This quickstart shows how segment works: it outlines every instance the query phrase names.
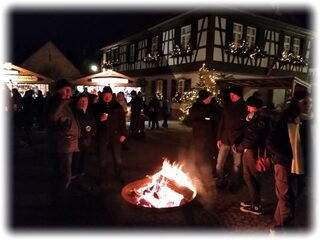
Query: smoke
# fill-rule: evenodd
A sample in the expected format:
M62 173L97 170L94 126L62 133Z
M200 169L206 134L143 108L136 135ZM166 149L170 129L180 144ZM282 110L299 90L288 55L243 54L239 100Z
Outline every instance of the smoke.
M197 191L197 199L206 210L213 209L215 204L215 199L217 195L216 192L215 181L212 175L212 166L210 163L203 161L196 161L195 152L192 148L188 151L180 151L178 157L179 161L183 166L183 171L187 173L190 178Z

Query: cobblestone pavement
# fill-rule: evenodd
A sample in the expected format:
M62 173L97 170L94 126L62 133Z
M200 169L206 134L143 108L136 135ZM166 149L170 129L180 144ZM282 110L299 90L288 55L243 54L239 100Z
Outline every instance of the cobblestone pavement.
M187 166L192 166L191 129L176 122L170 121L168 129L146 130L146 137L141 139L128 138L128 149L124 151L124 173L125 183L121 184L114 179L111 165L107 183L99 184L97 177L97 159L93 150L87 175L73 182L70 192L62 205L57 206L53 204L50 187L53 165L48 159L45 142L45 133L34 131L31 145L20 144L13 150L9 151L11 156L8 167L10 171L9 182L8 214L7 219L11 230L62 230L66 229L97 230L106 230L111 229L117 231L136 229L144 230L165 228L169 230L199 230L207 232L231 232L240 233L255 232L267 235L272 219L276 201L274 191L273 172L267 173L262 176L262 202L264 207L263 215L257 216L240 212L239 207L239 202L248 198L246 189L242 184L237 191L217 190L211 176L201 176L200 179L210 179L201 190L195 200L185 206L169 210L160 210L141 208L128 203L121 198L121 188L128 183L141 179L146 175L155 173L162 165L162 157L166 157L172 161L184 161ZM307 188L297 206L296 229L306 232L310 230L311 224L309 206L307 199L311 199Z

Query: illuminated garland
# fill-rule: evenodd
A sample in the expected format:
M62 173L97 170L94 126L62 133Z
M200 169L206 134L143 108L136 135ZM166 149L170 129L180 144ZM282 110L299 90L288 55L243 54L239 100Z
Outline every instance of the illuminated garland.
M155 63L159 62L161 54L160 56L160 53L157 51L153 53L148 53L146 57L143 58L143 61L146 63Z
M260 46L250 47L247 41L243 40L241 44L236 44L238 43L233 42L230 44L228 46L225 50L226 53L232 55L244 57L250 57L251 59L264 58L266 55L267 54L258 47Z
M173 102L181 103L180 104L179 110L180 109L182 113L182 115L179 119L182 121L186 118L189 113L189 110L196 101L197 100L199 91L202 90L202 89L212 93L215 98L215 96L219 97L220 96L216 94L216 83L215 79L217 78L217 74L216 74L214 69L210 70L203 64L201 68L199 70L199 80L196 85L196 86L189 91L186 91L182 93L178 92L176 94L174 98L173 97Z
M305 66L308 64L307 60L305 60L302 56L298 55L295 55L294 53L286 51L283 51L280 58L277 60L282 64L289 64Z
M170 57L172 58L180 56L189 56L193 54L192 47L192 46L189 42L184 49L183 47L182 47L178 45L175 45L174 49L170 53Z

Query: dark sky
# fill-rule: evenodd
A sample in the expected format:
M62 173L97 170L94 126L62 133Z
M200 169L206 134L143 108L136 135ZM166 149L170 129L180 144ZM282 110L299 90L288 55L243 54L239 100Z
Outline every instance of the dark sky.
M172 11L166 10L150 10L143 9L142 11L134 10L113 9L112 11L91 10L87 11L83 10L79 11L68 11L41 9L31 11L22 9L10 9L8 16L8 22L9 36L8 40L9 52L9 61L17 65L19 65L47 42L52 41L62 52L68 58L83 72L89 69L89 65L94 61L99 64L100 58L100 54L99 49L115 41L120 40L125 37L143 30L175 15L184 11L183 9L176 9ZM308 18L305 11L296 11L282 12L278 11L271 15L276 18L305 27L309 27Z

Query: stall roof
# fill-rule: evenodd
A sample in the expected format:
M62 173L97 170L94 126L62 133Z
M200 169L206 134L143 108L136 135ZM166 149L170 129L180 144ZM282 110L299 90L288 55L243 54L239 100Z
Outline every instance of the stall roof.
M303 87L308 89L312 88L310 84L294 76L273 76L269 77L261 77L239 78L232 78L216 79L216 81L217 85L221 87L225 87L233 85L236 85L244 87L259 88L268 88L289 89L293 89L296 87Z
M12 81L17 83L34 84L49 84L54 82L54 80L50 78L44 76L21 67L19 67L11 63L4 63L2 69L2 73L5 77L5 81Z
M132 87L136 86L136 82L135 79L115 71L111 70L107 70L98 73L87 76L77 79L73 81L73 84L77 85L94 86L103 86L112 84L114 86L128 86ZM126 79L129 81L126 83L119 83L113 82L118 79L120 80ZM106 81L101 81L104 80Z

